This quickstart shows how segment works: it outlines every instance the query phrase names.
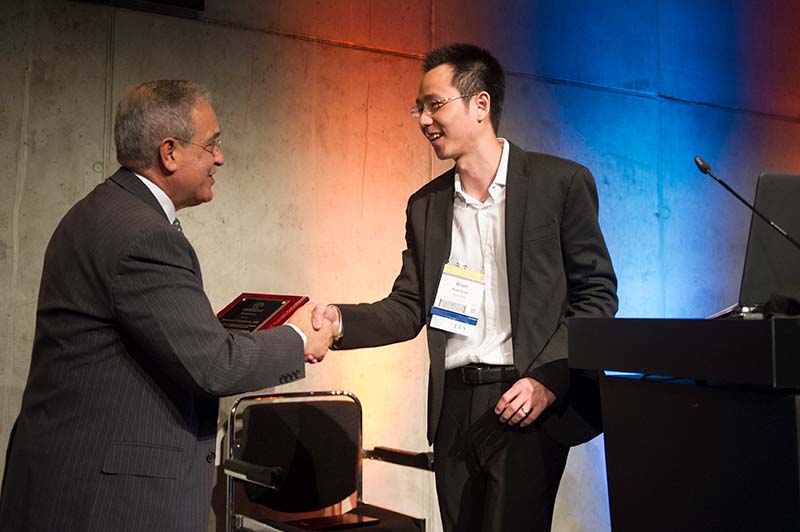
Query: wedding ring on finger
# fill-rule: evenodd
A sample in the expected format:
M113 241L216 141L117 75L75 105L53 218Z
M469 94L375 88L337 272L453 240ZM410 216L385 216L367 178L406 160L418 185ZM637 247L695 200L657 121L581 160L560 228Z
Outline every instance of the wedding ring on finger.
M529 411L523 406L519 409L523 416L524 417L526 417L529 413Z

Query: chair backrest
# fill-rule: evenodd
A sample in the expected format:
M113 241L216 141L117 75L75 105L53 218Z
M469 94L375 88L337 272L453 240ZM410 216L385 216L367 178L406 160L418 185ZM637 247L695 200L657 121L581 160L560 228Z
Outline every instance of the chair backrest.
M249 500L281 512L304 512L317 510L340 502L358 490L360 476L361 436L361 410L356 398L348 395L336 397L290 394L294 397L280 396L260 400L246 406L242 412L242 428L237 438L236 457L263 466L279 466L283 468L283 485L276 491L249 484L245 486Z

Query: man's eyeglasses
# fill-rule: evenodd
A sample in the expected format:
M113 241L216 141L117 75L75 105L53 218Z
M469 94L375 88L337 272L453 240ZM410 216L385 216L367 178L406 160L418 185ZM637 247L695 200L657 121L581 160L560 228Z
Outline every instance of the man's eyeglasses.
M192 142L191 141L176 137L173 137L177 140L185 144L190 144L199 147L213 156L215 156L217 152L221 151L222 139L218 138L211 141L208 144L204 145Z
M420 118L423 112L429 116L431 116L449 102L460 99L471 97L478 93L472 93L465 95L457 96L436 100L432 100L422 104L422 107L415 105L411 107L410 112L411 116L416 119Z

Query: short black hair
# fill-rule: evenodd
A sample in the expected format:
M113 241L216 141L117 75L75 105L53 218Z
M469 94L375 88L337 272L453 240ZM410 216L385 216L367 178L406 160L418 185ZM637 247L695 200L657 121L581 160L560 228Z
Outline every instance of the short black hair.
M424 56L423 69L426 73L443 64L450 65L454 71L452 84L463 95L477 93L483 91L488 92L491 98L490 119L496 133L497 132L502 111L505 89L505 73L499 62L486 50L471 44L456 43L434 49Z

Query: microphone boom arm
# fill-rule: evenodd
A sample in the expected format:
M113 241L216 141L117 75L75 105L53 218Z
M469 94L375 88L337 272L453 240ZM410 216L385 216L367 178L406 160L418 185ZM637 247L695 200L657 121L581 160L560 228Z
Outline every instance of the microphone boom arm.
M699 156L695 156L694 160L699 170L703 173L708 175L722 186L766 223L785 238L800 251L800 243L791 236L784 230L749 203L742 197L730 186L711 172L711 167Z

